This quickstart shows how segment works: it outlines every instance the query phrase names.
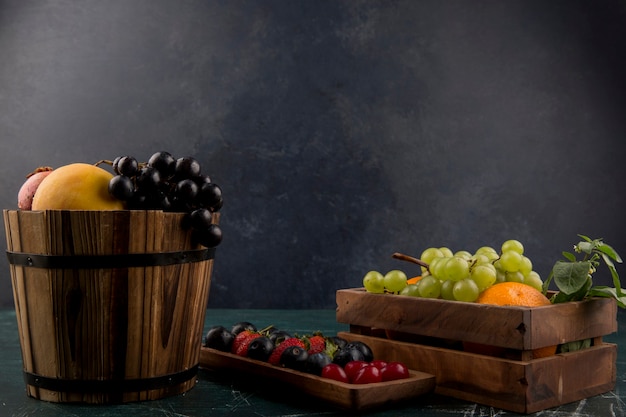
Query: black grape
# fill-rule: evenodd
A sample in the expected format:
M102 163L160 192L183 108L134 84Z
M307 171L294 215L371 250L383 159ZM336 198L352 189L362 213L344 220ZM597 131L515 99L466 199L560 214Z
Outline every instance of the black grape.
M110 194L118 200L127 201L132 199L134 195L134 186L133 181L129 177L122 175L117 175L109 181L108 189Z
M148 161L148 165L154 167L159 173L163 179L167 179L171 178L174 174L176 169L176 160L170 153L163 151L156 153L152 155Z
M191 157L183 157L176 160L175 171L176 178L181 179L187 179L199 177L201 174L201 167L199 162L195 159Z

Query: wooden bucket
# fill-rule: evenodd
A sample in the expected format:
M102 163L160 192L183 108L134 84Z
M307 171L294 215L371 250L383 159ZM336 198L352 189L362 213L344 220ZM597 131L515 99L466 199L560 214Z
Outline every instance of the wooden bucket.
M192 245L191 232L180 227L183 214L157 211L25 211L3 210L6 237L27 393L30 397L53 402L116 403L156 399L185 392L195 385L215 249Z

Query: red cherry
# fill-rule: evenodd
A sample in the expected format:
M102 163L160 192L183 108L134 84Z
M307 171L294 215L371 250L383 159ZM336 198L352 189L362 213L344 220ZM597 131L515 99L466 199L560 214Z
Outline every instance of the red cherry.
M389 362L381 371L382 381L389 381L393 380L409 378L410 374L408 369L406 365L400 362Z
M382 381L382 377L381 372L379 369L372 365L368 365L360 369L355 376L352 383L357 384L366 384L380 382Z
M342 382L348 383L349 381L348 377L346 373L342 367L337 364L332 363L327 365L322 368L321 377L327 378Z
M357 372L362 368L369 365L368 362L363 361L359 360L354 360L356 361L351 361L346 364L343 369L348 377L349 381L352 381L356 375Z
M370 363L374 366L381 370L388 364L386 361L382 360L378 359L380 360L374 360L371 362Z

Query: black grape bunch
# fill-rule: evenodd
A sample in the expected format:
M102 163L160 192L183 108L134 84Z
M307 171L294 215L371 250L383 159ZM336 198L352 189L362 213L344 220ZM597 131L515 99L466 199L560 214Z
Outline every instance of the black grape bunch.
M212 223L212 214L219 211L223 205L222 190L217 184L213 183L208 175L202 173L200 163L193 157L174 158L170 153L162 151L153 154L146 163L141 163L131 156L119 156L111 164L115 175L109 183L109 192L116 198L125 202L129 210L161 210L171 212L185 212L183 227L193 227L193 235L197 242L206 247L216 247L222 241L222 232L219 226Z

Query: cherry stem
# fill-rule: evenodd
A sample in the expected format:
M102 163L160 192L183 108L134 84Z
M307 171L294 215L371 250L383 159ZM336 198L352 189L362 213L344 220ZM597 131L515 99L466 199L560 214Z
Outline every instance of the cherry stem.
M395 252L397 253L392 254L392 258L409 262L419 265L423 267L428 268L429 266L428 264L416 258L412 257L411 256L399 253Z

